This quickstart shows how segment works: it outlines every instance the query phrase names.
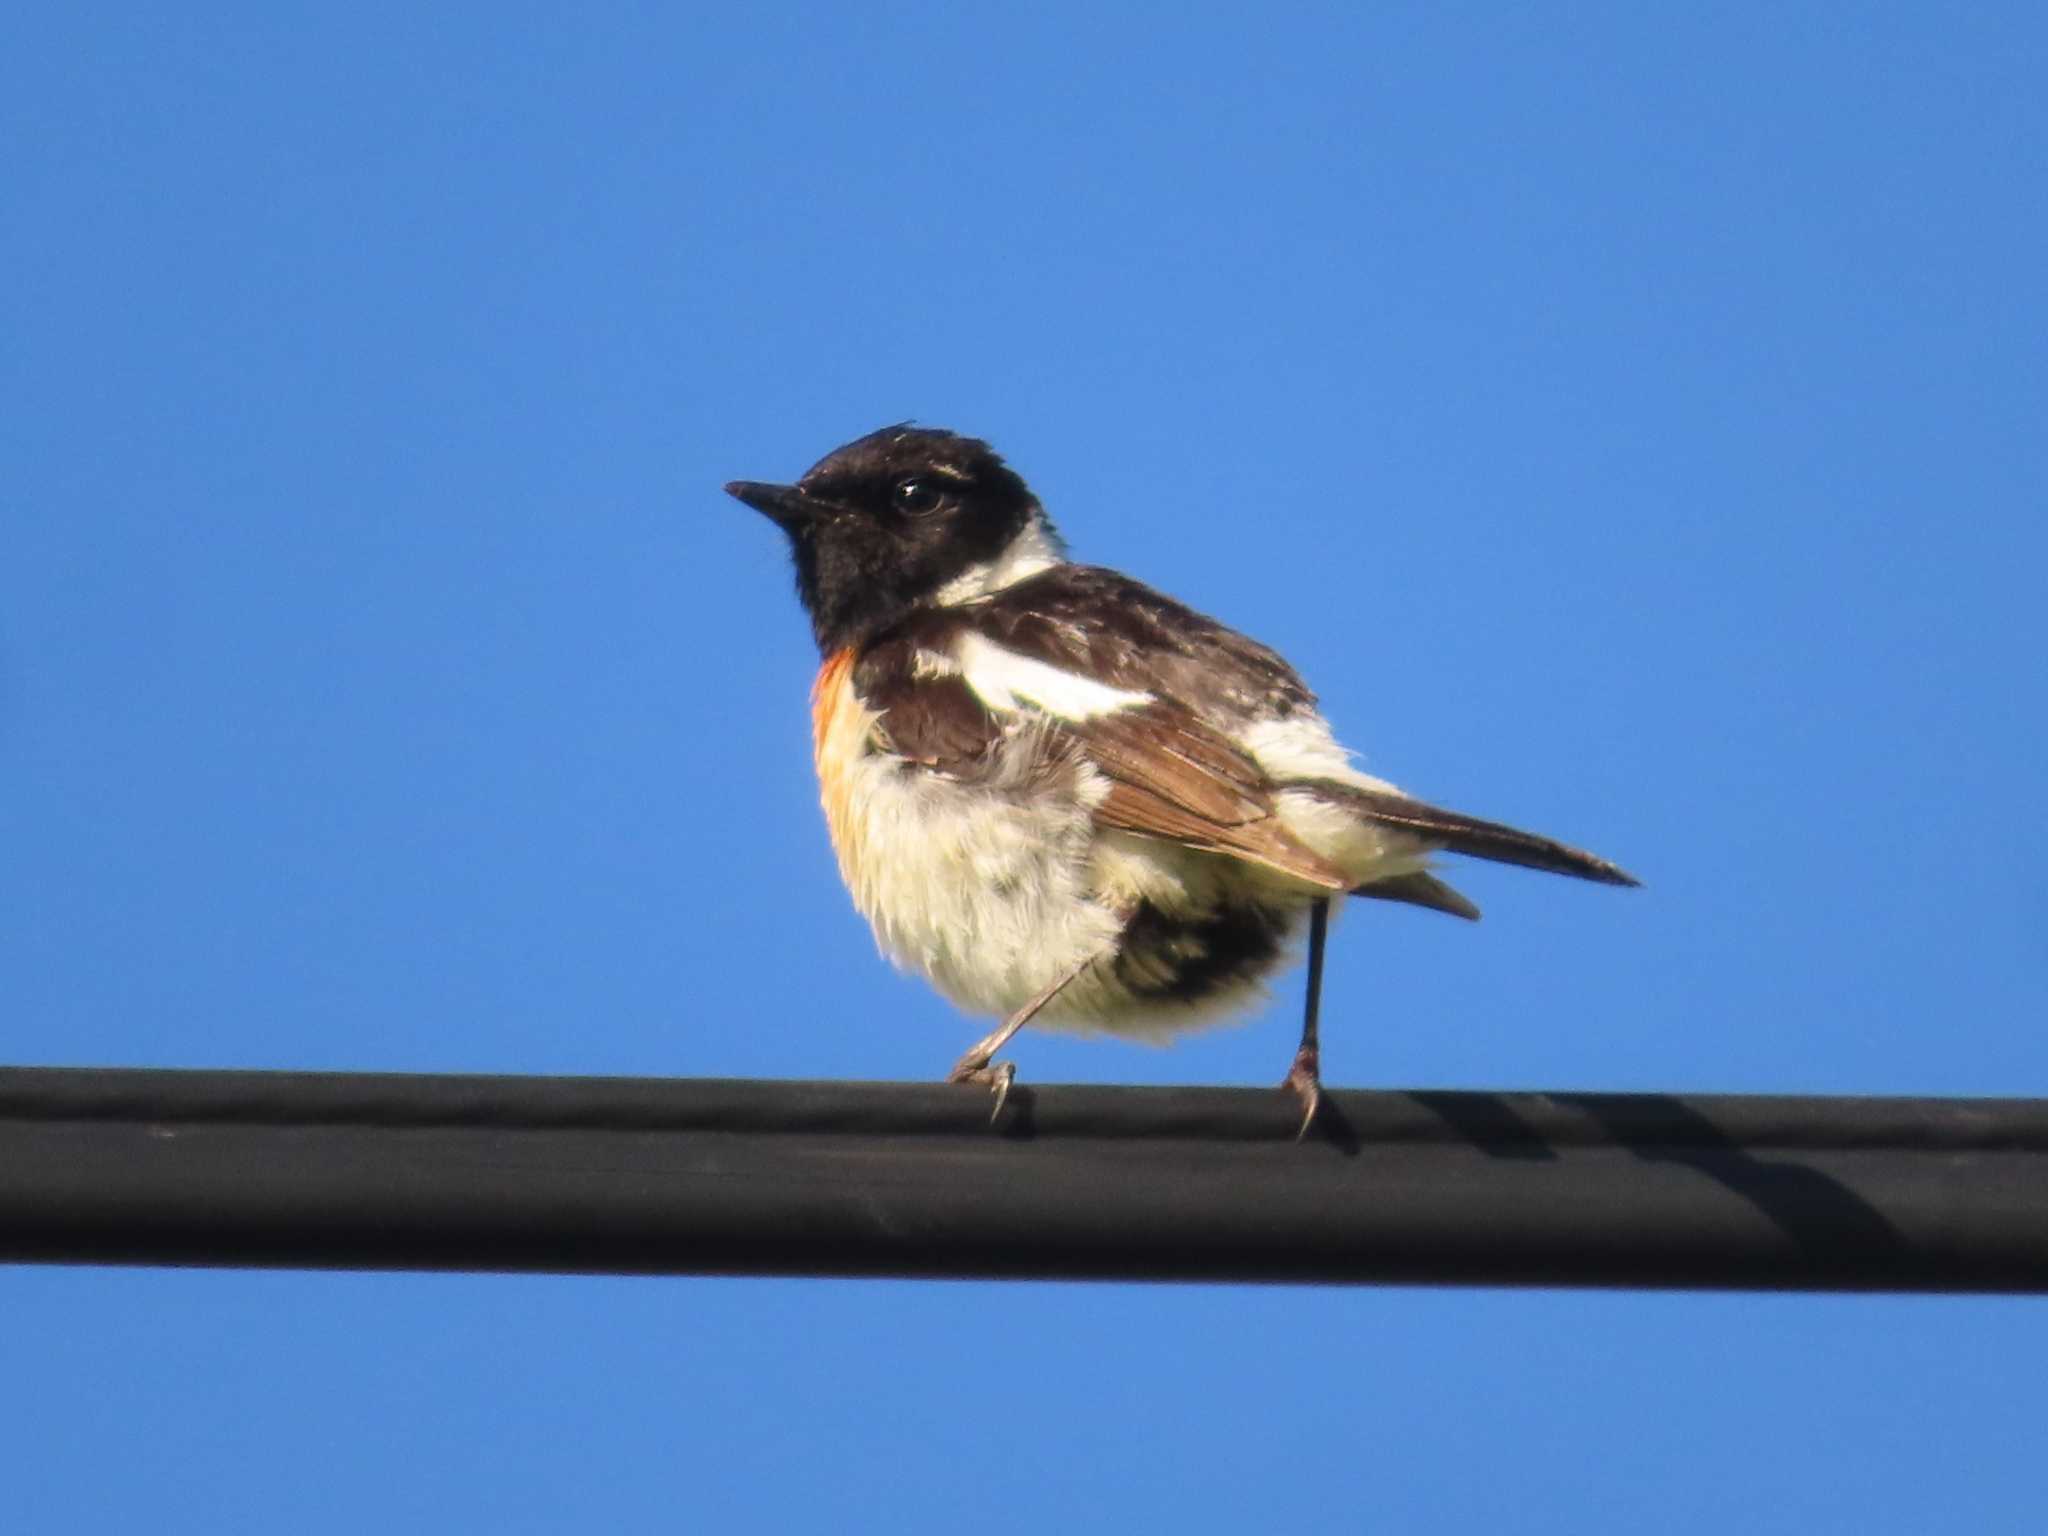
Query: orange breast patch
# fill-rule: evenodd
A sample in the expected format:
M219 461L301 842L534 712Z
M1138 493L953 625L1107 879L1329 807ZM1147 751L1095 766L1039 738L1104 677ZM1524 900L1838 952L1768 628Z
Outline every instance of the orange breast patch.
M816 676L811 694L815 760L828 829L844 875L851 885L860 857L855 823L850 811L853 771L863 748L869 720L850 682L856 652L850 647L828 656Z

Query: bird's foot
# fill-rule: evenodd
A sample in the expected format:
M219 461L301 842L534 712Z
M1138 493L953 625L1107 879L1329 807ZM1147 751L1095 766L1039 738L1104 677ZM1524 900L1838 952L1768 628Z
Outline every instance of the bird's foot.
M991 1062L971 1052L950 1070L946 1080L951 1083L979 1084L988 1087L995 1097L989 1124L994 1124L1000 1117L1016 1075L1016 1065L1010 1061Z
M1320 1078L1319 1051L1313 1046L1305 1045L1298 1051L1281 1087L1295 1095L1303 1107L1303 1117L1295 1139L1299 1142L1306 1137L1315 1120L1322 1101L1322 1087Z

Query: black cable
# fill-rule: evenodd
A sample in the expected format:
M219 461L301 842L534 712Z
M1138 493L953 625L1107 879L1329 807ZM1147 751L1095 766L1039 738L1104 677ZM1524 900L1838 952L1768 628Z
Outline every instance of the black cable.
M1925 1291L2048 1291L2048 1101L1331 1091L1309 1139L1298 1144L1299 1103L1282 1091L1018 1085L994 1129L985 1092L940 1084L506 1078L52 1069L0 1069L0 1258L11 1261L402 1269L1110 1278Z

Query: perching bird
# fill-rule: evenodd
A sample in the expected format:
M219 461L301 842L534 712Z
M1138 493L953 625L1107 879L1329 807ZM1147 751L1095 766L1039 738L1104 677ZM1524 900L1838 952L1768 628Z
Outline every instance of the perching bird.
M1293 668L1274 651L1113 570L1074 564L1027 484L981 440L906 425L885 428L829 453L792 486L736 481L724 488L784 530L823 663L811 692L816 761L828 827L843 877L886 955L923 975L962 1009L1003 1019L954 1066L949 1079L992 1084L999 1111L1014 1068L993 1058L1028 1021L1156 1039L1245 1005L1308 926L1308 988L1301 1043L1284 1083L1302 1100L1305 1132L1321 1099L1317 1010L1330 905L1345 893L1404 902L1474 919L1478 909L1429 871L1440 849L1620 885L1637 883L1615 865L1547 839L1428 805L1355 768Z

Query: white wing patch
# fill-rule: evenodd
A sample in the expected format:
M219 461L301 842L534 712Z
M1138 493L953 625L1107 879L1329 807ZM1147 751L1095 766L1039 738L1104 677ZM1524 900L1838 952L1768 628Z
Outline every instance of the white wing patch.
M1077 722L1152 702L1151 694L1122 690L1007 649L971 632L959 639L955 657L967 686L992 710L1015 712L1025 703L1063 719Z

